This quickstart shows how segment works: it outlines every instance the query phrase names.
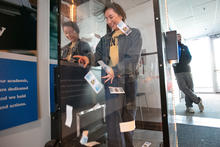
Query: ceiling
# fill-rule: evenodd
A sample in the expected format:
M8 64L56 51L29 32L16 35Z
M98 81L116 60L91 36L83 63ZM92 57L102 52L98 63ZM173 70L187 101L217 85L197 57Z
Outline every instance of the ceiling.
M220 0L167 0L168 10L168 15L169 19L170 29L175 30L177 30L177 32L182 34L182 35L185 39L189 39L204 36L218 34L220 33ZM150 0L117 0L113 0L118 3L126 10L142 4Z
M204 36L218 34L220 33L220 0L167 0L168 13L170 28L173 30L178 30L176 31L182 34L182 35L185 39L189 39Z

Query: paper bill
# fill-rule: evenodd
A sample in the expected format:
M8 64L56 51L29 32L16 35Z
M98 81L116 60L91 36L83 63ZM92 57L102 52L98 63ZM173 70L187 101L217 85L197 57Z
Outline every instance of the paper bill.
M134 131L136 127L135 124L135 120L127 122L123 122L119 124L120 126L120 132L127 132Z
M149 147L151 144L152 143L147 141L141 146L144 147Z
M90 141L92 142L89 142L83 145L90 147L100 144L101 143L94 141Z
M110 94L121 94L125 93L122 87L109 87Z
M117 27L127 36L133 31L122 21L121 20L119 24L117 24Z
M84 145L88 142L88 130L84 130L86 131L83 131L82 136L80 140L80 143Z
M72 123L72 113L73 107L69 105L66 105L66 118L65 125L69 127L71 127Z
M84 77L87 82L89 83L92 88L97 94L102 90L103 86L97 79L94 74L90 71L84 76L86 77Z

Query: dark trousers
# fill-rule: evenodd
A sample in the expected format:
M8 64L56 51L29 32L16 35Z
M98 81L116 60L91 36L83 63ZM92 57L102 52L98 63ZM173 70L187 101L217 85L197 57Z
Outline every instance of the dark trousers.
M125 80L121 80L120 78L115 78L112 84L109 83L105 84L105 88L106 106L106 119L107 127L108 143L108 147L133 147L133 140L132 135L133 137L133 130L132 132L128 132L122 133L120 131L119 123L124 122L131 121L135 120L136 112L136 102L135 104L136 90L137 84L136 80L129 80L129 78L125 78ZM109 90L109 86L116 87L121 87L125 90L125 94L110 94Z
M197 104L200 102L200 98L194 93L194 87L191 73L189 72L184 72L180 73L176 73L176 75L175 73L177 81L179 88L185 95L186 108L187 107L193 107L193 102Z

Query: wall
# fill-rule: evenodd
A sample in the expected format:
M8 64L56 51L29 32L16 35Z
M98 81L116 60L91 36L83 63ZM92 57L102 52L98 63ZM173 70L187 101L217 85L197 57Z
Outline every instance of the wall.
M38 61L38 101L39 119L36 121L19 126L5 130L0 132L0 147L43 147L48 140L50 140L50 114L49 91L50 93L49 84L49 9L49 0L38 0L37 11L38 15L37 22L37 39ZM0 118L3 119L5 118Z

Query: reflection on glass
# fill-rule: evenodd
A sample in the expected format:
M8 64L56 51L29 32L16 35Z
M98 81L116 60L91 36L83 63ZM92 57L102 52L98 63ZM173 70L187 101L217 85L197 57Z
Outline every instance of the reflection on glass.
M157 49L156 45L153 12L153 5L152 1L146 1L140 4L132 1L132 6L127 9L122 9L127 7L123 0L117 1L121 4L112 4L108 1L91 0L87 1L76 1L74 3L64 0L61 4L61 26L59 26L61 31L61 53L61 60L59 68L60 72L60 85L61 121L61 138L64 144L80 144L80 142L84 144L88 141L96 141L106 146L140 146L144 144L151 143L151 140L157 139L156 143L152 141L152 144L158 145L162 142L160 96ZM66 126L65 123L68 118L66 110L67 105L72 107L72 125ZM149 18L145 20L139 16L144 11ZM148 136L148 133L157 134L156 138L153 134ZM126 14L128 14L128 20L126 22ZM141 58L141 52L150 54L143 54ZM145 28L145 22L149 27ZM75 66L69 66L70 63ZM102 86L98 85L100 81ZM138 102L136 106L136 99Z
M69 21L62 23L62 26L65 37L71 42L61 48L61 60L65 62L60 63L62 64L66 62L64 61L69 62L76 63L80 65L81 64L78 58L74 58L75 55L87 56L91 61L92 54L93 54L89 45L87 42L83 41L79 38L79 31L80 31L78 26L75 22Z

